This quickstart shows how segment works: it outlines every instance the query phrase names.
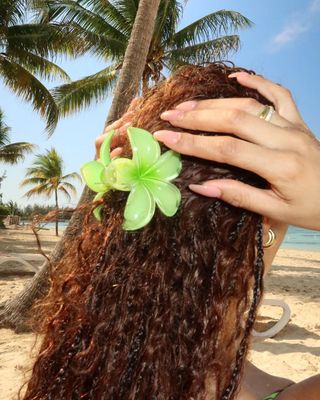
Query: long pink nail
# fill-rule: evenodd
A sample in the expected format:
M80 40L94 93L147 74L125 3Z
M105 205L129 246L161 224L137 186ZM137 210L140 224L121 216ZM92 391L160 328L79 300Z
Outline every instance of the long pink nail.
M196 108L198 102L193 100L191 101L187 101L179 104L179 105L175 108L181 111L191 111Z
M222 191L217 186L205 184L201 185L195 184L190 184L189 187L191 190L197 193L205 196L210 197L220 198L222 194Z
M162 142L166 144L175 144L180 140L181 134L180 132L171 131L165 130L161 130L154 133L154 136L157 140Z
M240 72L235 72L230 74L229 76L228 74L228 78L235 78L239 76L251 75L244 71L238 71Z
M163 112L160 116L161 118L168 121L172 120L176 120L182 118L183 114L183 112L178 110L171 110Z

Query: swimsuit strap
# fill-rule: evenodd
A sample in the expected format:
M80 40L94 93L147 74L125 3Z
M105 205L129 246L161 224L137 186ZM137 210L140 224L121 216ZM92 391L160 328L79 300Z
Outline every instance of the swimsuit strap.
M278 392L274 392L264 398L263 400L274 400L280 395L281 391L276 391Z

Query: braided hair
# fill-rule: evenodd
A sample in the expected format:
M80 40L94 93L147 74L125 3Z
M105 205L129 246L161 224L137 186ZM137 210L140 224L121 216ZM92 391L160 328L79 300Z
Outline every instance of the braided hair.
M40 309L44 316L42 328L43 340L23 400L146 400L234 400L239 385L262 290L263 264L262 229L262 217L252 212L231 206L218 199L203 197L189 190L188 185L212 179L235 179L260 188L266 187L266 182L254 174L234 167L182 155L182 172L174 182L181 192L182 198L178 213L173 217L167 218L158 211L147 226L137 231L127 232L122 230L123 212L127 194L123 192L109 192L103 200L102 223L91 222L84 225L81 237L76 239L61 263L53 272L51 290ZM159 114L185 100L234 97L252 97L265 104L269 103L255 91L241 86L234 80L227 78L230 73L241 70L225 64L211 64L206 66L189 66L181 68L171 78L155 87L147 94L133 118L133 125L151 131L170 128L169 124L159 118ZM130 155L129 146L124 142L124 153ZM200 132L206 136L213 133Z

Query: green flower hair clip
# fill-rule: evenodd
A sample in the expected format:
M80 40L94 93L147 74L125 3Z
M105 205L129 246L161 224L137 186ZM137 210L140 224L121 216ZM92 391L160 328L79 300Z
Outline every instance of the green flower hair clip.
M179 154L171 150L161 154L160 145L148 131L130 126L127 131L132 150L132 159L124 158L110 158L110 143L116 131L111 131L107 136L100 149L100 159L84 164L81 170L84 180L90 189L97 193L93 201L101 199L108 190L130 191L124 213L124 222L123 229L128 230L135 230L143 227L150 222L155 212L155 204L165 216L171 217L176 213L181 201L181 195L179 189L170 182L178 176L182 167L181 159ZM99 221L102 205L95 207L94 214Z

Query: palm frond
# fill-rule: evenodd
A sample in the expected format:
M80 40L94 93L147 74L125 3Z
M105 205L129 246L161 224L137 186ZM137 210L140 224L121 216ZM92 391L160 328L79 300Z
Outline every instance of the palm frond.
M67 81L71 80L67 73L61 68L56 64L42 57L24 50L20 50L15 53L7 53L13 61L23 67L31 73L36 75L43 79L52 80L50 79L59 78Z
M115 28L122 33L128 38L130 34L132 27L132 21L128 21L116 6L107 0L89 0L82 3L87 5L96 14L102 16L106 20Z
M118 61L123 59L127 46L127 40L123 40L123 38L113 38L100 33L82 30L81 33L83 40L86 44L87 52L88 52L96 56L104 58L107 62L113 61ZM79 27L77 28L80 30L83 28Z
M54 192L54 188L45 183L46 184L39 185L31 189L24 194L25 197L29 198L35 195L44 195L49 198Z
M238 35L232 35L228 36L224 36L217 39L212 40L198 44L189 46L182 48L173 50L167 53L167 64L173 70L177 68L182 65L189 64L203 64L220 60L224 58L232 51L238 50L240 44L240 40Z
M67 55L73 57L79 56L88 50L82 38L81 33L77 27L75 26L63 24L61 23L53 23L33 24L29 23L25 24L11 26L6 29L6 39L7 41L6 52L17 55L20 50L25 50L46 58L49 57L53 59L59 55Z
M61 177L61 183L64 184L68 184L68 185L70 184L66 182L67 180L72 179L78 180L81 184L82 183L82 179L79 173L75 172L71 173L70 173Z
M34 107L47 121L46 129L49 135L53 133L58 121L59 114L57 106L51 94L39 80L24 68L4 55L0 53L0 72L5 84L13 90L17 94L26 100L32 103Z
M82 27L82 29L102 34L111 38L126 40L128 40L128 37L124 35L121 31L113 26L99 14L96 13L82 5L81 1L64 0L60 1L54 0L49 0L48 4L49 4L51 12L50 16L51 20L60 20L63 24L75 23Z
M47 150L45 154L37 154L33 162L33 166L27 169L26 176L31 176L44 178L49 180L56 177L60 180L62 176L63 165L63 161L54 148L49 149L51 150Z
M82 110L90 106L94 102L100 101L106 98L114 86L118 75L118 72L114 66L106 68L99 72L68 84L57 87L52 91L53 96L59 108L59 111L62 116L68 115L74 112Z
M171 46L178 49L187 45L194 45L203 41L208 41L222 34L227 35L233 32L237 31L241 28L246 28L252 26L252 22L247 18L238 12L225 10L221 10L216 12L209 14L178 31L172 38Z
M72 199L68 190L74 194L76 191L75 187L69 182L66 180L73 179L81 179L78 173L75 172L63 175L63 160L53 147L49 150L47 150L45 154L37 154L31 167L26 170L25 179L20 184L21 186L32 185L36 185L26 193L25 196L30 197L34 195L45 195L49 197L56 191L58 190L62 192L70 199Z
M174 34L175 34L177 26L179 22L182 17L183 11L183 6L179 1L175 0L162 0L160 3L155 24L154 34L152 39L151 48L160 45L160 43L170 43Z
M0 162L8 163L10 164L14 164L24 159L26 154L29 154L33 152L36 146L32 144L25 142L17 142L15 143L11 143L4 146L0 146Z
M133 25L137 12L139 4L139 0L116 0L113 2L115 6L126 19L129 24Z
M25 178L24 180L20 182L20 185L21 187L29 185L43 185L47 184L47 182L45 178L39 177L28 177L30 178Z
M0 26L12 24L16 24L22 21L23 18L25 14L26 7L25 0L18 0L14 1L6 0L2 0L0 3Z
M58 188L58 191L63 193L69 202L71 200L71 196L67 189L63 186L61 184ZM72 193L75 194L76 194L76 190Z
M10 142L9 135L11 128L5 123L4 118L4 114L2 110L0 108L0 147L9 143Z

